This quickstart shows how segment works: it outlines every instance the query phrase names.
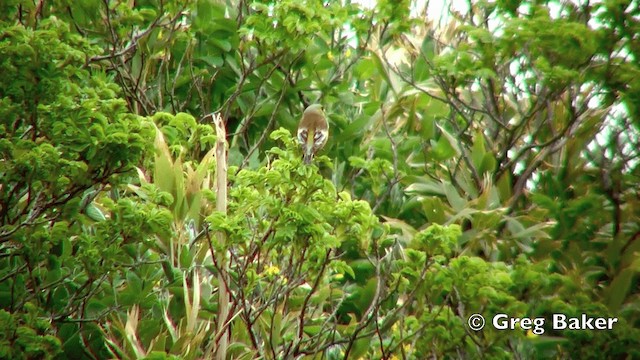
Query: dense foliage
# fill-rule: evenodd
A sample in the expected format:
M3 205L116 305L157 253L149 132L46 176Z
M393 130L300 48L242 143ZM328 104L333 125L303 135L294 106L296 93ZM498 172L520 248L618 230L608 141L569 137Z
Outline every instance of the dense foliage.
M139 1L4 1L0 6L0 359L202 358L331 359L520 358L640 358L640 96L640 4L632 1L571 2L477 1L463 12L450 11L437 23L420 2L380 0L372 7L338 1L281 1L151 0ZM489 321L496 314L551 320L552 314L619 318L612 330L552 330L548 324L543 334L520 328L499 331ZM305 105L323 103L331 123L330 141L311 166L304 165L293 133ZM223 170L214 150L219 139L209 113L219 113L225 121L228 167ZM219 211L216 176L228 175L227 212ZM477 312L489 322L483 331L471 331L466 319ZM229 290L228 316L220 302L219 289ZM228 348L219 344L230 333Z

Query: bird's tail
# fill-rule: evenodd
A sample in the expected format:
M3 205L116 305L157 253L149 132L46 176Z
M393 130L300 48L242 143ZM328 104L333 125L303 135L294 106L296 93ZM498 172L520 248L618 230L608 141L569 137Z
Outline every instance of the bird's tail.
M308 165L311 164L312 158L313 160L314 155L312 151L305 151L303 155L303 157L304 163Z

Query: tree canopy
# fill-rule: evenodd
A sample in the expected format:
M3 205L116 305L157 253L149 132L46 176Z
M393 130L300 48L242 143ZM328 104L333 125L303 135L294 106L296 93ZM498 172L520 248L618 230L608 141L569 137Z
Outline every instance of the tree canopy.
M218 358L251 359L599 358L639 358L640 348L640 3L633 1L471 1L463 11L445 7L442 17L421 1L379 0L370 4L349 1L91 0L10 1L0 5L0 359L92 359L115 358L182 359ZM304 108L312 102L324 105L331 127L328 143L311 165L305 165L294 133ZM569 317L618 318L610 330L552 329L554 313ZM498 314L546 321L541 332L521 322L504 331L491 322ZM476 313L487 319L485 328L476 332L469 319Z

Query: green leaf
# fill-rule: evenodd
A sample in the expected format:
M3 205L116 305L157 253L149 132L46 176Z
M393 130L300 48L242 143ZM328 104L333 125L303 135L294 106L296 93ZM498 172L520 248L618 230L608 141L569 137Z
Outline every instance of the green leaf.
M456 155L456 151L446 136L441 136L433 147L431 153L435 160L441 161L445 161L450 159Z
M485 153L481 164L479 168L479 172L482 173L492 173L496 170L497 162L493 154L492 154L488 152L486 153Z
M481 131L477 131L474 136L473 141L473 145L471 151L471 158L475 168L479 170L481 169L482 164L485 154L486 154L485 149L484 135Z
M374 61L369 57L361 57L356 64L354 70L357 77L360 80L370 79L375 73L376 69Z
M338 143L348 140L355 136L361 135L367 128L371 122L372 118L365 115L361 115L353 121L349 123L347 127L340 132L336 134Z
M609 286L605 294L607 294L607 304L612 311L618 311L629 293L633 279L639 273L638 269L629 268L625 268L616 275Z
M107 219L106 218L102 212L94 203L89 203L85 209L85 213L91 220L96 221L104 221Z

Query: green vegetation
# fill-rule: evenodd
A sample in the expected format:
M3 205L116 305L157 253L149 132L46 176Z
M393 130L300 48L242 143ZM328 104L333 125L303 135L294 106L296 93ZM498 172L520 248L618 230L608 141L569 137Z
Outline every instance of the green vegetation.
M95 359L118 358L179 359L226 358L243 359L640 358L640 89L639 2L626 1L578 2L476 1L468 12L450 14L437 27L415 2L379 0L373 9L350 3L290 0L258 2L205 0L81 1L14 1L0 3L0 359ZM294 132L305 105L322 103L331 122L330 140L311 165L304 165ZM557 315L619 318L612 330L553 330L550 317ZM490 319L499 314L548 320L543 335L522 329L496 331ZM227 168L215 151L222 139L211 114L220 114L226 127ZM488 320L484 331L472 331L466 320L477 312ZM226 176L227 196L215 185Z

